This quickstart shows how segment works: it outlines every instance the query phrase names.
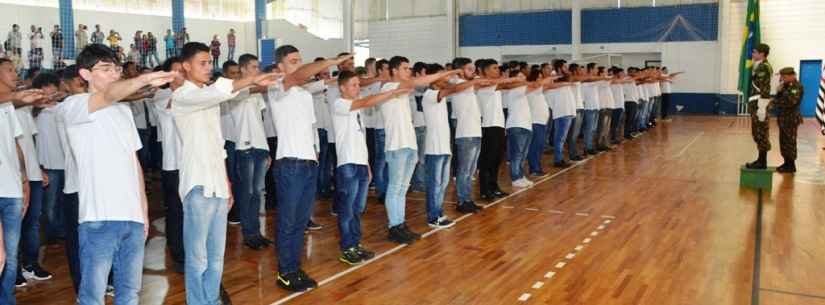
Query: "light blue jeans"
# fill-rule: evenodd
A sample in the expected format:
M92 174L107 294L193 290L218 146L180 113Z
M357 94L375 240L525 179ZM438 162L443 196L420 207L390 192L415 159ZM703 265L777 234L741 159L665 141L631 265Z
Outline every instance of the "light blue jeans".
M23 215L22 214L22 198L0 198L0 222L2 222L4 244L4 248L6 255L6 259L0 282L0 304L7 304L12 305L16 304L15 291L15 285L18 267L18 246L20 241L21 227Z
M186 196L183 201L184 219L185 280L186 296L186 302L190 305L217 305L219 301L219 290L223 268L227 226L228 198L206 197L201 186L195 186Z
M584 137L585 147L587 151L594 151L594 137L597 126L599 119L599 110L584 110L583 115L583 123L581 128Z
M426 127L416 127L415 129L418 149L418 159L419 161L416 165L414 173L412 178L411 185L411 189L418 191L426 191L427 175L427 168L425 165L424 144L426 135Z
M449 183L450 173L450 155L425 155L426 165L428 174L426 203L427 213L427 218L428 222L433 222L443 215L443 201L446 189Z
M468 138L458 138L455 140L456 146L456 153L457 163L456 174L456 190L458 199L460 203L470 201L472 201L472 181L471 177L475 172L478 165L478 161L480 153L481 141L481 137L472 137Z
M510 171L511 181L515 181L524 177L524 171L523 169L525 160L527 155L527 151L532 137L532 131L524 128L507 128L508 154L510 161Z
M385 203L389 221L389 227L394 227L405 222L406 193L418 158L417 151L409 148L403 148L398 150L386 151L386 157L389 176Z
M105 305L105 293L110 272L112 271L114 288L116 292L114 299L115 304L135 305L139 304L138 294L142 286L142 276L144 257L144 224L131 221L94 221L81 223L78 228L81 276L81 281L78 299L80 304L87 305Z

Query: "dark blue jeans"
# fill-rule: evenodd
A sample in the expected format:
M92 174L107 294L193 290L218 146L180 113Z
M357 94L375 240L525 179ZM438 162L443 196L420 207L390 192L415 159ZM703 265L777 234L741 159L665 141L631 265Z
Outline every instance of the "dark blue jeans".
M165 231L167 242L172 261L181 264L185 263L185 255L183 245L183 209L178 190L179 184L179 171L161 171L161 179L164 202L166 208L165 213L166 217L165 222Z
M510 171L511 181L515 181L524 177L523 167L532 136L532 131L524 128L507 128L508 154L510 161Z
M541 161L541 157L544 151L546 144L545 140L547 137L547 125L543 124L534 124L532 126L532 138L527 156L530 172L534 174L543 174L543 171Z
M79 202L78 193L72 193L70 194L63 194L63 203L62 207L63 211L65 225L65 250L68 262L70 275L75 293L79 294L81 278L79 251L78 220L78 208Z
M332 162L331 157L332 157L330 149L334 152L334 147L328 143L328 134L326 130L320 128L317 129L319 141L319 145L318 162L319 166L318 181L318 190L319 194L329 194L331 191L331 187L332 169L335 165L330 162Z
M626 138L630 138L632 134L638 131L638 124L636 124L637 120L637 103L633 102L625 102L625 118L624 135Z
M12 305L16 304L15 291L15 285L18 268L18 259L17 255L20 238L22 218L22 198L0 198L0 222L2 222L4 247L6 255L5 267L0 278L0 304L7 305Z
M388 183L388 174L386 161L385 142L386 132L385 134L385 129L375 129L375 141L374 145L375 155L375 160L373 169L373 178L375 183L377 196L382 198L386 194Z
M571 121L570 129L568 133L567 141L568 145L568 154L571 159L580 156L577 144L583 122L583 110L577 109L575 117Z
M356 246L360 243L362 235L361 226L361 214L365 207L369 185L369 175L367 165L345 164L337 168L335 173L336 185L336 201L338 204L338 226L341 237L340 244L340 248L342 251Z
M116 292L114 300L115 304L135 305L139 303L138 293L142 286L142 275L145 237L142 223L127 221L93 221L79 224L80 260L81 271L83 275L78 299L81 304L105 304L105 293L110 271L113 271L114 278L113 282Z
M142 148L137 152L139 160L141 165L144 170L150 167L150 142L149 144L150 133L149 129L138 129L139 138L142 144Z
M273 169L276 180L278 207L276 232L278 247L277 246L279 273L288 273L297 271L300 267L300 259L304 244L304 232L311 215L315 201L317 182L318 165L316 161L290 158L283 158L276 161Z
M42 181L29 181L30 191L29 205L26 214L23 219L21 234L21 266L27 267L38 262L39 251L41 243L40 236L40 215L41 217L44 190Z
M65 226L62 206L63 202L64 176L65 175L64 170L52 170L46 169L46 173L49 179L49 184L45 189L45 193L43 201L43 213L45 213L47 219L46 234L47 241L57 238L63 238L65 235Z
M554 149L554 162L557 163L564 161L563 152L564 142L567 138L567 135L574 117L572 116L565 116L563 117L556 118L553 120L554 124L554 133L553 137Z
M233 195L240 193L239 184L239 179L237 171L237 165L236 144L231 141L225 141L224 149L225 149L227 157L225 161L227 174L228 178L232 185L231 191ZM234 205L229 212L229 215L239 215L238 205Z
M443 216L443 201L446 189L450 181L450 155L425 155L425 163L427 170L427 195L426 199L427 215L428 222L432 222Z
M615 142L619 141L621 136L620 129L623 125L621 119L625 109L618 108L616 109L612 109L611 116L610 140Z
M260 209L263 197L263 192L265 185L265 178L267 170L266 164L268 156L268 150L251 148L249 149L236 151L237 172L239 179L237 188L239 192L235 194L235 204L238 206L244 239L250 239L261 236L260 227Z

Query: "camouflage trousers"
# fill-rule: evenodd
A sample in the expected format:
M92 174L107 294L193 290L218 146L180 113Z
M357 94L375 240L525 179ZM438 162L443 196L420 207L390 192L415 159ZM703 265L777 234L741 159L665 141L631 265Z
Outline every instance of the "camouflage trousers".
M771 148L769 137L769 112L767 115L765 121L759 121L757 115L757 106L756 102L748 102L748 110L750 114L751 120L751 130L753 139L756 144L759 151L769 151Z
M778 119L778 123L780 132L780 138L779 136L781 154L786 161L795 161L797 157L797 132L799 124L797 122L793 121Z

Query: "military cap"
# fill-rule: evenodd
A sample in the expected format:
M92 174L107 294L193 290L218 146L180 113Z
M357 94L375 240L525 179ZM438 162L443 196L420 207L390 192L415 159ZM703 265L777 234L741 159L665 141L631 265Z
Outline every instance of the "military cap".
M793 67L784 67L786 68L782 68L779 72L780 75L795 75L796 73Z
M770 52L770 48L767 44L761 43L754 47L754 50L758 51L762 53L767 54Z

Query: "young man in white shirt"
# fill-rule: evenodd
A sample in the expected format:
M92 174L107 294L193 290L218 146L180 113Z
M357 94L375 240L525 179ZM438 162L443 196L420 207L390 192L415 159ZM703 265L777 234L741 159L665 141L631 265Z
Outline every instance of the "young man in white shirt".
M38 132L36 139L38 147L38 159L43 171L48 178L49 183L45 190L42 210L47 219L47 225L45 229L46 240L65 239L65 232L62 214L62 196L64 185L65 166L64 153L61 146L59 136L60 131L57 126L57 104L46 104L35 118ZM39 75L33 81L33 88L43 88L45 95L58 95L62 98L66 94L61 92L61 78L55 74L45 73Z
M452 111L456 119L454 139L455 146L456 180L456 191L458 199L457 211L464 213L473 213L482 209L472 201L472 178L477 168L482 136L481 123L481 116L475 90L477 86L474 85L452 95ZM460 57L453 59L452 66L461 71L456 78L450 80L450 84L457 85L469 82L477 82L475 77L476 67L469 58Z
M496 85L478 89L476 93L481 110L482 120L481 124L482 128L481 148L479 158L479 186L482 198L489 200L505 197L509 194L500 189L498 182L499 170L504 157L504 151L507 146L507 139L505 133L505 121L502 100L502 90L514 89L517 85L512 84L516 79L502 78L501 71L497 61L493 59L483 59L476 61L476 66L482 78L498 80Z
M235 130L235 124L234 119L231 114L234 103L220 103L221 131L224 141L224 148L227 156L225 161L226 165L228 178L232 186L231 190L233 194L239 192L237 183L238 179L236 153L237 133ZM225 62L222 66L222 77L232 80L236 80L240 78L240 68L235 61L230 60ZM235 225L240 224L240 213L237 206L233 205L228 213L228 223Z
M3 246L6 256L5 265L0 276L0 304L15 304L15 283L18 272L18 261L17 256L21 230L21 222L28 206L29 182L26 173L26 165L25 158L19 144L18 138L22 136L23 132L14 109L15 105L20 106L30 104L43 98L42 91L38 90L13 92L17 85L18 77L13 63L8 59L0 58L0 224L3 236Z
M349 265L357 265L374 257L374 253L364 248L361 244L361 215L365 208L368 190L369 181L371 177L368 161L366 138L360 116L360 109L374 106L410 92L410 88L393 90L365 97L359 99L360 89L359 78L354 71L347 70L340 70L338 78L338 85L341 96L330 105L333 109L332 120L337 153L337 163L335 173L339 231L341 236L340 245L341 254L338 259L342 262Z
M239 96L231 102L231 114L235 124L236 140L236 168L238 180L235 182L238 193L234 193L240 217L244 242L246 246L254 250L259 250L272 245L272 241L263 237L260 227L260 210L265 184L266 173L269 169L271 162L263 123L262 112L266 107L262 95L256 91L245 90ZM238 65L241 71L241 77L254 77L261 73L258 58L251 54L244 54L239 57Z
M268 89L271 114L278 130L279 140L273 172L276 179L278 202L277 238L278 266L278 286L290 291L303 291L317 287L317 282L308 276L300 267L300 258L304 243L304 233L313 209L317 187L318 164L314 138L316 134L313 101L311 94L301 86L321 71L350 59L352 55L302 65L302 60L298 49L290 45L285 45L276 49L275 56L279 71L286 74L277 87Z
M374 147L374 166L372 167L374 183L376 190L376 195L379 202L384 204L388 185L388 176L389 176L386 159L386 153L385 149L386 143L386 131L381 109L380 107L374 107L373 111L374 131L374 143L368 143ZM384 82L389 81L390 77L390 72L389 61L385 59L377 60L375 65L378 78L383 80L367 86L369 94L377 94Z
M138 294L141 286L144 246L149 224L147 202L142 171L136 153L141 147L129 106L117 102L145 87L156 87L169 82L175 77L172 73L152 73L121 81L121 68L110 48L100 45L90 45L83 50L77 59L80 74L89 84L89 93L70 96L61 105L60 114L65 120L69 144L76 157L79 181L79 253L82 277L78 299L80 304L103 304L109 270L114 269L115 304L138 304Z
M424 117L424 110L421 102L423 98L423 93L429 88L425 86L420 86L415 88L413 94L410 94L410 109L415 130L416 139L418 148L418 159L411 182L410 190L422 193L426 191L427 173L425 164L424 143L426 136L426 123ZM413 76L418 77L426 75L426 64L422 62L416 62L412 68Z
M212 59L209 47L202 43L192 42L183 46L181 58L186 82L172 93L171 109L181 142L179 195L183 200L184 222L185 282L187 303L191 305L216 304L219 300L219 291L222 273L226 236L227 212L234 203L226 168L214 165L223 163L227 156L222 146L224 140L221 131L221 112L220 105L236 97L241 90L254 85L263 86L274 84L276 74L265 74L233 80L221 77L213 85L207 85L211 76Z
M388 239L393 242L409 244L420 238L420 235L410 230L405 223L406 194L417 160L417 145L410 111L408 94L392 99L380 106L386 132L385 151L389 176L385 203L388 217ZM460 71L445 72L413 78L408 58L400 56L395 56L390 59L390 70L392 79L383 85L381 91L386 92L401 88L411 88L426 85L445 76L456 74Z

